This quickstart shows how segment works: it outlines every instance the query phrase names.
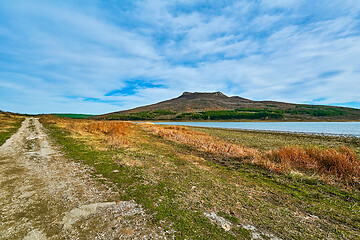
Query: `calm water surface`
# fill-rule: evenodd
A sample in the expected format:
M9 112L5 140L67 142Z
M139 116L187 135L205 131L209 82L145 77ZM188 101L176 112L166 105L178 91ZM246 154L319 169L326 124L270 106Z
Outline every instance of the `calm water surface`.
M278 131L291 132L308 133L317 134L336 135L340 135L360 137L360 122L155 122L155 124L177 125L205 127L224 128L238 129L259 130Z

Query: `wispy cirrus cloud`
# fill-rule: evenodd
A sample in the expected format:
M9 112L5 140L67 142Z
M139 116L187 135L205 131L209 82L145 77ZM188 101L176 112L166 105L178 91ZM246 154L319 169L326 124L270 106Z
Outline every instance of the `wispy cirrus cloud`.
M102 113L148 104L174 97L185 91L222 91L230 95L237 95L256 100L270 99L290 102L345 105L360 107L360 80L360 4L357 0L316 2L304 0L276 1L143 1L109 1L91 2L82 0L57 2L16 0L0 2L0 94L4 97L0 104L1 109L27 113L48 112L69 112Z

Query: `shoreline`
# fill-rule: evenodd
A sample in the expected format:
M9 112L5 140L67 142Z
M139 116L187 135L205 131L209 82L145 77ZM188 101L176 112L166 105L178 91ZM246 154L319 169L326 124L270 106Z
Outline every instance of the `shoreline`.
M121 121L140 122L260 122L264 123L279 122L295 122L293 123L306 122L322 122L326 123L331 122L329 123L346 122L351 122L360 123L360 120L311 120L296 120L292 119L286 120L259 120L239 119L219 120L181 120L183 121L174 120L168 119L170 120L158 119L160 120L154 119L150 119L152 120L140 120L136 121L128 120L104 120L106 121ZM99 120L103 120L104 119L97 119Z
M360 139L360 136L348 135L334 134L320 133L304 132L286 131L266 130L245 129L233 128L228 128L208 127L192 126L188 126L186 127L199 128L218 130L222 130L233 131L248 133L261 133L276 134L289 135L293 135L298 137L305 136L326 137L340 138L345 139Z
M149 123L163 125L172 125L202 128L208 128L222 130L231 130L238 131L266 133L292 134L301 135L310 135L325 136L329 136L347 138L353 138L358 139L360 138L360 134L358 133L350 134L352 133L338 133L324 132L304 131L298 130L300 131L282 130L278 130L260 129L244 128L232 127L206 126L199 126L187 125L187 123L192 123L190 122L172 122L164 121L160 122L156 121L147 121L142 122L138 121L140 122L132 122L135 123ZM193 122L196 123L210 123L208 122ZM318 122L303 122L306 123L320 123ZM289 123L300 123L298 122L286 122ZM337 122L326 122L329 123L339 123ZM357 122L346 122L349 123L359 123ZM228 123L232 123L233 122L226 122ZM249 122L252 123L257 123L255 122ZM235 122L233 123L238 123L239 122ZM165 123L170 123L168 124ZM175 123L180 123L178 124Z

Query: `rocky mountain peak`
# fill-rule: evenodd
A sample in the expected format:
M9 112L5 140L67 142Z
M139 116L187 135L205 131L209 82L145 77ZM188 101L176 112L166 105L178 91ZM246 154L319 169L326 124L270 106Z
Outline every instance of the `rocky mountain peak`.
M185 92L178 98L209 98L213 97L220 98L218 97L224 98L228 98L228 96L227 96L221 92L217 91L219 92Z

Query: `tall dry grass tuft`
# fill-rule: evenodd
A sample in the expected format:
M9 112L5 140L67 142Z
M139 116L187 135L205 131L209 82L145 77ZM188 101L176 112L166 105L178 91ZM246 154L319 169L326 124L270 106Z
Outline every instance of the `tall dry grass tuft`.
M197 149L208 152L218 154L222 154L233 157L242 158L254 159L258 152L257 150L229 143L213 137L207 134L199 132L191 131L187 127L179 126L161 126L150 124L145 125L149 130L156 135L163 137L165 139L174 141L194 147Z
M89 134L100 136L104 139L105 143L113 147L125 147L131 144L131 135L133 131L133 125L131 122L113 121L103 121L76 119L67 119L55 117L50 117L46 120L49 122L53 122L73 132L81 134Z
M317 147L302 148L297 146L292 146L288 147L285 147L270 154L270 160L276 163L277 166L273 166L275 170L288 171L294 170L307 171L313 171L325 177L331 175L343 180L353 182L359 181L360 173L360 161L356 156L353 150L347 147L342 147L338 150L334 149L326 149L322 150Z
M293 169L302 170L312 169L312 168L316 167L316 162L312 159L310 158L305 149L302 148L298 146L289 146L282 148L279 150L271 153L270 156L270 160L274 161L277 165L281 166L282 171L283 170L289 170Z
M348 183L360 182L360 161L356 156L353 150L347 147L342 147L338 150L334 149L321 149L314 147L303 148L298 146L287 146L275 151L265 152L261 153L255 149L244 147L230 143L201 132L191 131L187 127L179 126L162 126L151 124L145 124L146 128L154 134L160 136L165 139L181 143L195 148L204 151L212 153L226 155L232 157L245 159L251 162L277 172L286 173L294 171L299 171L305 173L316 173L326 179L334 178Z
M6 132L8 129L13 127L12 125L18 121L18 120L23 118L23 117L17 114L14 114L3 112L0 111L0 132Z
M87 132L96 135L105 135L105 142L113 147L124 147L130 144L129 134L130 135L132 131L132 123L128 122L123 122L115 121L117 122L103 121L92 121L86 120L88 121L76 121L69 124L71 128L81 132Z
M132 123L128 122L115 122L95 121L84 121L80 122L76 122L75 124L75 128L82 130L80 131L84 131L95 134L116 135L121 135L125 136L125 135L129 134Z

